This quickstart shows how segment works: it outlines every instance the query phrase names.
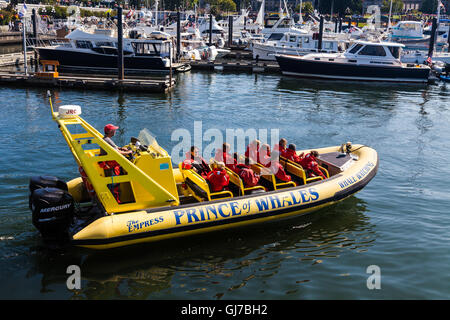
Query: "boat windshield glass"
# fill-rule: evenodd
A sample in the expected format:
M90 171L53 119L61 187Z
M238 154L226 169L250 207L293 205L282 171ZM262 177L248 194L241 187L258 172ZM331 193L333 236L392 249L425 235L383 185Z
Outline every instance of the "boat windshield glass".
M400 57L401 48L399 47L388 47L392 55L395 59L399 59Z
M349 53L354 54L363 46L361 44L357 44L351 49L350 49Z
M77 48L90 49L93 47L91 41L80 40L76 40L76 42L75 43Z
M144 128L140 132L138 136L138 139L141 144L153 148L153 150L163 155L167 153L165 150L160 147L155 137L148 129Z
M161 51L161 45L158 43L154 43L136 42L132 42L132 46L136 55L158 55Z
M272 33L268 39L269 40L273 40L277 41L281 39L282 39L283 35L282 33Z
M95 45L98 47L106 46L108 47L112 47L114 46L112 42L107 42L102 41L98 42L95 42Z
M386 54L385 50L383 46L370 45L366 45L358 54L360 55L377 56L386 56Z

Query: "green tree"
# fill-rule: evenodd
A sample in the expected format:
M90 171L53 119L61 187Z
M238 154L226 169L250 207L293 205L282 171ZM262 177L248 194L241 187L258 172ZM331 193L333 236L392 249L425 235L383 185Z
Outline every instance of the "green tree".
M320 13L325 14L329 14L331 11L331 7L333 4L333 13L336 14L343 15L347 14L346 10L349 9L351 14L361 14L363 6L363 0L321 0L319 5L319 9Z
M403 11L404 5L403 1L401 0L393 0L392 5L392 13L398 13ZM390 9L390 0L384 0L381 8L381 12L384 13L389 13Z
M422 2L421 9L420 9L423 13L432 14L436 13L437 11L437 5L438 1L436 0L423 0Z
M314 8L311 2L303 2L302 7L302 14L306 14L306 13L310 14L313 13L314 9ZM300 6L300 4L298 4L295 10L297 11L295 12L299 12Z

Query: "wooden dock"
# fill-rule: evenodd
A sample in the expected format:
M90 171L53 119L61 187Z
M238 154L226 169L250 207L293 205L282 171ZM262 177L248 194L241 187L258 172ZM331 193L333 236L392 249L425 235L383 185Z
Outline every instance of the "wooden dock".
M106 77L66 76L59 76L58 78L50 79L36 77L33 72L28 75L16 73L0 73L0 84L4 85L28 87L57 88L65 88L87 90L103 90L136 91L155 93L166 93L173 89L176 83L173 77L170 82L169 76L157 79L127 78L123 80L119 80L111 77Z
M211 62L201 61L195 61L191 62L192 70L218 71L229 72L236 72L259 73L280 73L280 69L278 64L275 60L274 62L270 61L260 62L256 63L255 61L233 61L222 60L218 61Z
M0 67L11 66L24 64L24 56L23 52L16 52L18 53L13 53L1 54L0 57ZM30 60L35 58L33 52L28 52L28 49L27 52L27 61L32 61Z

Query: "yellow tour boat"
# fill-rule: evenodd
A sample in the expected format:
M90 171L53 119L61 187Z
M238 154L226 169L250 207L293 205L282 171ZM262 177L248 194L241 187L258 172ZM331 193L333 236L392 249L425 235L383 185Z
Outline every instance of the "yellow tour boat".
M97 249L103 249L173 238L295 217L332 205L360 191L376 174L378 167L378 155L374 149L363 145L344 145L313 149L319 152L318 162L326 177L307 177L303 168L298 164L280 157L280 162L288 174L292 176L292 182L280 182L270 170L256 163L252 164L252 169L260 174L260 184L247 189L238 175L227 168L230 179L229 190L213 193L204 178L191 169L174 168L169 154L152 139L139 146L135 139L127 147L133 151L133 157L126 158L104 141L102 134L80 117L81 110L80 106L60 106L58 112L54 112L50 99L53 120L57 123L79 167L80 176L66 183L52 176L32 177L30 181L30 206L33 222L45 240L67 242L73 245ZM104 166L110 161L115 161L121 168L121 175L111 175ZM113 193L118 190L119 198ZM306 153L312 150L300 150Z

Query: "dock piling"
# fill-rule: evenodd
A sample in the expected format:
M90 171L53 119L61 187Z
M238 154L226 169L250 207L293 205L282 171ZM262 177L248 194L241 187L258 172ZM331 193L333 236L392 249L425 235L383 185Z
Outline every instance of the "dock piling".
M37 22L36 15L36 9L33 8L32 11L32 17L31 15L32 21L33 33L34 41L34 45L37 46L38 44ZM35 72L38 72L39 70L38 55L36 51L35 51L34 57L35 55Z
M230 15L228 18L228 47L230 48L232 47L233 29L233 17Z
M318 44L318 50L319 52L322 51L322 46L323 34L324 22L324 18L321 14L320 19L319 33Z
M123 47L123 24L122 19L123 11L122 7L119 7L118 10L118 39L118 80L124 80L124 66Z
M428 53L428 57L432 57L434 49L436 35L437 25L437 19L435 18L433 18L432 24L432 28L431 33L429 47Z
M177 52L176 61L180 61L179 60L181 56L181 14L178 8L177 13Z
M210 13L209 29L209 46L213 45L212 44L212 14Z

